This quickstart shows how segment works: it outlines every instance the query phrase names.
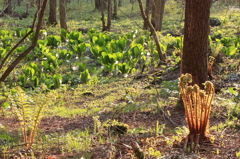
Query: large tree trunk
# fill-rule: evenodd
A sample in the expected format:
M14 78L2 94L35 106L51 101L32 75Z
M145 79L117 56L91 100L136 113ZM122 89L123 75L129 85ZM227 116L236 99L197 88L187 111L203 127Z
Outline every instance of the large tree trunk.
M209 29L209 24L210 8L211 0L186 0L185 19L184 40L183 53L181 63L181 74L191 73L193 80L192 84L198 84L203 90L203 86L202 83L204 83L207 79L207 69L208 65L207 65L208 43L208 38L210 27Z
M157 31L161 31L162 27L163 16L164 14L164 9L166 0L152 0L154 1L153 4L152 19L152 23L154 27L156 30Z
M57 0L50 0L49 3L50 8L48 22L49 25L54 25L54 27L57 23L56 12L56 8Z
M66 20L66 0L59 0L60 8L60 27L66 30L68 30Z

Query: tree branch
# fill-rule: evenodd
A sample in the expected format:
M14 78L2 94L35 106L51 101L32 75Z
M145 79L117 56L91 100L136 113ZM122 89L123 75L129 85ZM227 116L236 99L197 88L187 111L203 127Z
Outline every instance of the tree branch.
M42 5L39 9L37 13L37 15L39 14L38 24L37 25L36 30L32 44L21 54L16 58L6 70L3 74L1 78L0 77L0 82L4 82L5 80L17 65L18 64L19 64L26 55L30 53L30 52L37 44L37 42L39 34L41 27L42 22L44 15L44 13L46 6L48 0L44 0ZM31 29L33 33L34 26L36 19L37 16L34 17L33 25ZM15 49L11 49L12 52L18 47L14 46ZM16 44L17 46L21 43L20 42ZM22 42L24 39L19 40ZM30 33L26 34L28 35L32 34ZM7 53L9 54L8 56L12 53ZM23 37L26 38L26 36Z
M166 54L164 53L162 53L158 37L156 33L156 31L149 19L146 15L143 9L143 5L141 0L138 0L139 6L141 13L143 19L145 23L149 26L150 30L151 34L152 33L154 40L156 44L157 49L160 60L160 64L162 62L164 63L166 60Z

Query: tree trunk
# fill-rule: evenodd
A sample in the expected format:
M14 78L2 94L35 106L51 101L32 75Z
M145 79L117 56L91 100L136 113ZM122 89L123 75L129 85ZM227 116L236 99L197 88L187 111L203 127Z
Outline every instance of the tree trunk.
M153 4L152 19L152 23L156 31L161 31L162 27L163 16L164 14L164 9L166 0L152 0L154 1Z
M5 0L5 4L6 8L5 7L4 13L8 14L12 14L12 0Z
M152 0L146 0L146 4L145 13L148 19L149 19L150 15L150 11L153 6L152 5ZM147 22L145 21L144 20L143 30L147 30L148 28Z
M209 24L210 8L211 0L186 0L185 15L185 19L184 40L183 53L181 63L181 74L191 73L193 80L192 84L197 84L202 90L203 88L202 82L203 84L207 79L207 69L208 65L207 65L208 43L208 38L210 27L209 29Z
M112 17L114 20L118 19L117 11L118 9L117 0L114 0L114 8Z
M166 61L166 54L164 53L162 53L158 37L156 33L156 31L149 19L147 17L143 9L143 5L141 0L138 0L139 6L141 13L143 19L147 24L150 29L150 31L153 37L156 44L157 49L160 61L160 63L165 63Z
M102 19L101 17L102 25L102 31L106 31L107 29L105 23L104 9L104 2L105 4L104 0L100 0L100 5L101 13Z
M17 2L19 7L20 5L21 7L21 0L19 0Z
M111 26L112 12L112 0L108 0L108 14L107 27L107 31L110 31Z
M43 2L43 0L37 0L38 11L39 10L40 10L42 6ZM44 27L45 26L45 22L43 17L41 24L41 27Z
M95 9L97 10L101 10L101 0L95 0ZM105 7L104 6L104 8L105 8Z
M50 10L49 13L48 24L51 25L55 26L57 23L56 10L57 0L50 0L49 3Z
M123 3L122 5L122 0L119 0L118 3L118 7L122 7Z
M60 8L60 27L66 30L68 30L66 20L66 0L59 0Z

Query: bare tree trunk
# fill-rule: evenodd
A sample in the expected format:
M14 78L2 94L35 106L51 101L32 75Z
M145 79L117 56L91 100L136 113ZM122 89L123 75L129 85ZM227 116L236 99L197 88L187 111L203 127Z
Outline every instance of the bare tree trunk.
M208 66L207 62L208 46L208 40L209 30L210 32L209 24L210 8L211 0L204 0L206 1L198 0L186 0L185 19L184 39L183 52L181 63L181 74L191 73L193 80L192 84L197 84L202 90L203 88L202 82L203 84L207 79L207 70Z
M66 0L59 0L60 8L60 27L66 30L68 30L67 24L66 21Z
M101 0L95 0L95 9L97 10L101 10Z
M39 10L40 10L43 3L43 0L37 0L38 11ZM44 19L43 17L41 27L45 26L46 25Z
M164 53L162 53L158 37L156 33L156 31L149 19L147 17L143 9L143 5L141 0L138 0L139 5L142 17L144 21L144 23L145 21L150 29L150 31L152 34L157 47L158 54L160 59L160 63L165 63L166 59L166 54Z
M116 20L117 19L118 19L117 11L118 9L117 0L114 0L114 9L113 13L112 18Z
M55 26L57 23L56 10L57 0L50 0L49 2L49 6L50 8L49 13L48 24L51 25Z
M110 31L111 26L112 12L112 2L111 4L112 0L108 0L108 16L107 27L107 31Z
M150 15L150 11L152 7L152 0L146 0L146 7L145 12L148 19L149 19ZM145 21L144 20L143 30L147 30L148 28L147 22Z
M154 1L153 4L152 19L153 20L151 20L154 27L156 31L161 31L162 27L163 16L164 14L164 9L166 0L152 0Z
M102 31L106 31L107 29L105 23L104 9L104 2L105 4L104 0L100 0L100 4L102 19L101 17L102 25Z

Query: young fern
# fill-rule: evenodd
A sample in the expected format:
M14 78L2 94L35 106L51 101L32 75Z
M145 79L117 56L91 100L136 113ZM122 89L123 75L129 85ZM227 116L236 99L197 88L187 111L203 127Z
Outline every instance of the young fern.
M206 90L200 90L199 86L195 84L194 86L188 86L188 84L192 82L192 76L189 74L185 74L180 77L179 88L180 86L180 91L183 101L185 110L186 118L190 132L187 138L186 144L190 138L190 142L194 143L199 144L200 139L206 139L206 135L208 127L210 114L211 106L212 101L214 96L214 87L212 83L208 81L204 83L204 89Z
M12 94L10 98L14 112L17 116L20 124L23 141L26 146L26 147L30 148L34 142L34 138L35 138L38 127L44 114L43 114L46 109L51 103L49 99L51 98L51 95L45 95L38 92L39 93L33 101L31 98L31 96L27 95L20 87L16 87L12 92Z

